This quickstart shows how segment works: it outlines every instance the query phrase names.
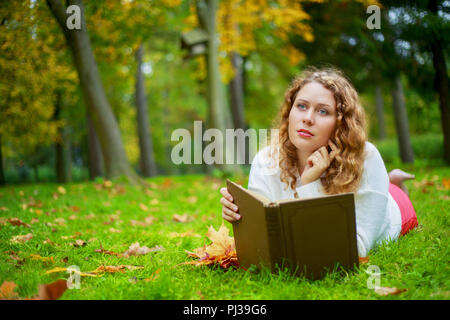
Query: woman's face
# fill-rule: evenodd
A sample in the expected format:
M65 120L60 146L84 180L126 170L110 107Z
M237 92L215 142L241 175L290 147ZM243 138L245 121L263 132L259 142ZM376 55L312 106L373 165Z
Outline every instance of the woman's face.
M323 85L317 82L312 82L305 85L298 91L289 115L289 137L291 142L295 145L297 149L310 154L323 146L328 146L328 141L335 129L337 121L336 103L332 92L324 87Z

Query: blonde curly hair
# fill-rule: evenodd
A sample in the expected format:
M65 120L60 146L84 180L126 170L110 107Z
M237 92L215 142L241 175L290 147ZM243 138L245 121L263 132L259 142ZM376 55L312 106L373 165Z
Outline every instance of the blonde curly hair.
M285 93L284 102L280 110L279 115L274 125L279 129L278 150L278 161L281 174L281 181L287 184L286 188L290 186L294 190L296 199L298 195L295 190L298 170L297 166L298 160L295 146L290 141L288 132L289 122L289 115L296 96L303 86L311 82L317 82L321 84L332 92L336 103L337 119L336 128L330 137L339 150L321 180L325 194L335 194L349 192L353 192L359 187L363 169L365 143L367 139L365 114L356 91L351 83L341 71L332 67L318 69L314 67L310 67L294 79Z

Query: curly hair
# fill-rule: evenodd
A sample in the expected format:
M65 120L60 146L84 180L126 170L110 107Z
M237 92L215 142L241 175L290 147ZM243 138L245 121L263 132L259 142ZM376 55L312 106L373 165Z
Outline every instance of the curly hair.
M365 143L367 139L365 114L356 91L352 84L340 70L330 67L319 69L310 66L300 75L295 78L285 93L284 101L275 124L279 131L278 147L279 153L278 161L281 181L287 184L286 188L290 186L295 191L295 198L299 198L295 188L297 182L298 162L296 148L290 140L288 131L289 125L289 115L296 96L303 86L311 82L317 82L321 84L332 92L336 103L337 119L336 128L330 137L339 150L321 180L325 194L335 194L349 192L353 192L359 187L363 169Z

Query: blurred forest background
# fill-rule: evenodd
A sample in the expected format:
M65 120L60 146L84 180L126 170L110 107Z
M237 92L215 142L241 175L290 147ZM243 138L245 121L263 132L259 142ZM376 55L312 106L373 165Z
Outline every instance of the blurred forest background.
M440 166L450 164L450 118L448 69L450 26L450 1L429 0L403 1L385 0L371 1L211 0L184 1L178 0L72 0L13 0L0 2L0 184L56 181L60 183L105 177L125 176L132 182L144 177L198 173L219 174L237 168L221 166L214 169L206 164L176 165L171 160L171 150L179 141L171 141L172 131L183 127L193 133L194 121L203 121L204 128L269 129L283 101L284 92L295 75L308 66L334 65L346 73L360 94L367 115L369 139L377 145L385 161ZM369 28L375 20L366 10L371 4L380 7L379 28ZM71 5L80 7L80 30L67 28L77 23L76 12Z

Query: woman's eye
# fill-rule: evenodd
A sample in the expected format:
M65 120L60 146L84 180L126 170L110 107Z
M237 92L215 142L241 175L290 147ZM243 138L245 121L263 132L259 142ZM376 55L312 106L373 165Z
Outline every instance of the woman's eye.
M321 109L320 108L319 113L323 115L327 115L328 113L329 112L325 109Z
M299 103L298 108L302 109L306 109L306 106L304 104L300 104Z

